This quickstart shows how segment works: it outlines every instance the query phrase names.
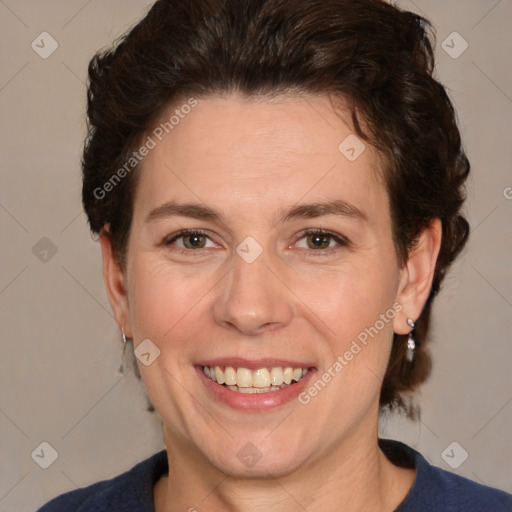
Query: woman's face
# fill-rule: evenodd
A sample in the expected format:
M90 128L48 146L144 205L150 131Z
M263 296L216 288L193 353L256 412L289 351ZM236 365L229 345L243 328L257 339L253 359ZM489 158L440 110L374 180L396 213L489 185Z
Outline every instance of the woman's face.
M178 451L185 446L190 456L232 475L281 475L328 457L342 445L376 437L379 394L390 351L394 326L404 330L404 313L398 314L403 277L394 248L387 194L379 174L377 153L354 137L347 113L335 114L327 96L292 96L269 100L249 100L234 96L204 98L160 140L149 132L157 144L143 160L136 196L125 278L126 305L115 308L118 319L149 365L138 363L150 397L163 420L168 450ZM286 367L309 370L302 380L281 389L247 394L214 382L204 374L203 366L232 367L222 374L230 383L268 387L268 376L277 384L291 372ZM164 114L162 121L168 120L177 106ZM192 231L179 237L181 230Z

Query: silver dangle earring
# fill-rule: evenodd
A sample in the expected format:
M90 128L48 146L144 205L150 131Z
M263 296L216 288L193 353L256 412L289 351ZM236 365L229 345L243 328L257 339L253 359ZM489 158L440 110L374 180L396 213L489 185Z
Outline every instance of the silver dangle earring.
M412 330L410 332L408 336L407 343L407 349L406 358L409 363L413 362L414 355L414 351L416 347L416 343L415 342L413 333L415 328L415 323L412 319L408 318L406 323L410 326Z
M121 363L118 371L120 374L124 374L127 368L127 366L125 363L124 358L128 341L128 339L125 334L123 328L121 331L122 333L123 349L121 357Z
M124 355L126 348L127 342L127 338L124 332L124 329L122 329L122 333L123 349L123 355Z

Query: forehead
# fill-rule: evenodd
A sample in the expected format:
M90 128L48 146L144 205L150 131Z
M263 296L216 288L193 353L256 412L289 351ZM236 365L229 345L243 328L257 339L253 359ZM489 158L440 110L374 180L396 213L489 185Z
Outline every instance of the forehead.
M148 133L156 144L142 162L134 210L145 211L169 200L182 200L207 203L226 210L243 207L242 215L258 209L262 212L276 211L283 204L294 204L302 199L321 200L349 199L364 206L369 217L382 207L387 198L380 176L379 157L374 149L355 136L350 120L350 115L340 102L335 109L328 96L281 96L273 98L245 98L235 95L198 98L196 107L181 109L181 104L176 104L166 110Z

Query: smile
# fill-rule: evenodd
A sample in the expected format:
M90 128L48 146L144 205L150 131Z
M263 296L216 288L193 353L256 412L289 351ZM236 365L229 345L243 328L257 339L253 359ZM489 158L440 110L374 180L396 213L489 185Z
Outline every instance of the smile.
M203 366L203 372L209 379L218 384L223 386L232 391L248 394L273 392L285 388L298 382L304 378L308 372L308 368L277 367L265 368L260 368L253 370L244 367L220 366Z

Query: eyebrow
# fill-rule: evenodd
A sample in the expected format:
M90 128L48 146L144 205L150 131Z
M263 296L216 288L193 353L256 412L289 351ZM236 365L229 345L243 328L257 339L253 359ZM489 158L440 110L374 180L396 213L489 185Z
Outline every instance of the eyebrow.
M279 222L287 222L296 219L301 219L314 218L331 215L350 218L364 222L368 221L367 215L355 206L343 200L338 199L329 201L295 205L287 209L281 214ZM224 215L219 211L207 206L196 203L187 203L183 204L175 201L170 201L152 210L146 217L146 222L151 222L165 218L176 216L186 217L201 220L217 222L224 222Z

